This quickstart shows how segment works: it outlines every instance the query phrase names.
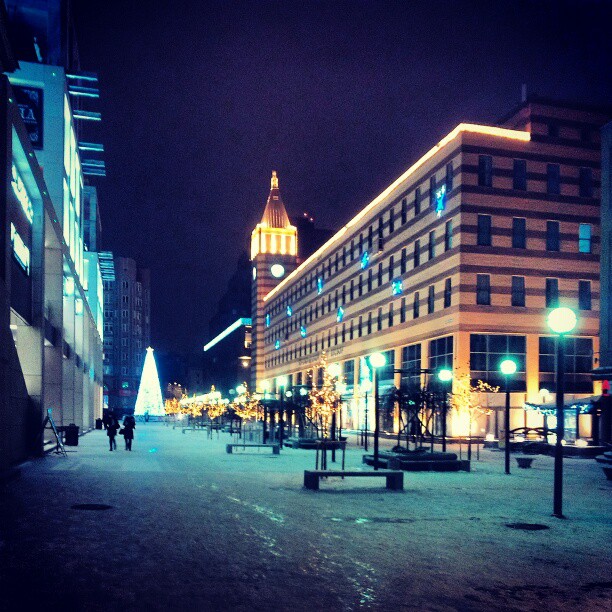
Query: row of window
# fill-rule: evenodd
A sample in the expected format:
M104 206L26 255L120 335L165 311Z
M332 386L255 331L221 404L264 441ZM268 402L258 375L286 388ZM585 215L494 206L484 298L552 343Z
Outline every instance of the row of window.
M492 246L492 219L491 215L483 214L478 214L477 221L477 244L480 246ZM526 249L527 229L526 218L516 217L512 221L512 248ZM546 250L557 252L561 250L561 233L560 222L556 221L546 221ZM580 223L577 236L578 252L583 253L592 253L592 228L591 224L585 223Z
M490 155L479 155L478 162L478 185L484 187L493 187L493 177L496 173L493 164L493 157ZM529 175L527 169L527 161L523 159L514 159L512 176L513 180L513 190L527 191ZM579 167L578 188L579 197L588 198L594 197L594 184L593 180L592 169L588 167ZM562 179L559 164L548 163L546 173L546 181L547 193L550 195L560 195ZM575 180L565 178L564 182L571 183L575 182ZM531 179L535 178L532 174Z

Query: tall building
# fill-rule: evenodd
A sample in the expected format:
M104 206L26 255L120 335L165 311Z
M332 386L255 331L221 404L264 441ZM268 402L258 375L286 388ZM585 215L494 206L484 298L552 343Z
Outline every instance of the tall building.
M339 361L347 384L346 424L362 426L364 409L360 383L371 376L365 359L374 352L385 352L388 365L378 374L382 392L424 380L443 366L452 368L455 378L466 374L494 385L504 384L498 363L507 355L515 359L519 369L511 381L512 427L543 424L541 412L524 410L525 403L541 405L545 388L551 401L555 397L554 340L545 323L548 310L561 304L577 310L579 325L567 342L566 398L583 397L594 392L590 373L599 354L600 156L599 130L609 117L606 111L530 98L496 127L462 123L425 154L296 269L291 243L280 243L269 227L290 231L282 212L269 213L270 201L252 239L253 281L253 373L258 388L274 387L278 376L289 375L291 384L302 384L325 350L330 361ZM492 432L494 418L478 423L476 433ZM451 417L449 432L464 435L463 424ZM490 408L502 409L502 394L491 394ZM284 273L275 278L272 267L280 263ZM581 431L588 434L589 423L586 418Z
M82 194L86 179L79 149L73 103L64 66L44 64L38 57L36 63L21 61L0 84L0 124L3 136L1 152L5 176L0 194L0 275L2 279L2 314L0 318L0 380L0 424L5 442L0 453L0 470L43 449L45 436L41 435L41 425L49 407L58 426L76 423L83 431L91 428L102 410L102 285L97 255L85 248L82 206ZM6 23L6 12L0 10L0 31ZM26 18L19 25L23 34L28 22Z
M273 171L270 191L261 221L251 234L252 289L251 308L252 313L251 352L251 386L264 377L264 335L267 323L264 302L265 296L296 269L298 261L297 229L291 224L280 194L277 172Z
M103 269L104 299L104 385L105 405L118 414L125 413L133 413L138 392L146 351L150 344L151 327L150 322L150 270L138 267L133 259L113 256L110 252L104 252L99 254L104 263Z

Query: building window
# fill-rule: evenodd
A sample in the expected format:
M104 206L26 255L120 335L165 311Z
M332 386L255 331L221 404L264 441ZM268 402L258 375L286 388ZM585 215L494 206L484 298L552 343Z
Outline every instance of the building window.
M513 166L513 189L523 191L527 190L527 179L526 160L520 159L514 159Z
M452 162L448 162L446 166L446 191L447 195L449 194L453 187L453 166Z
M401 381L402 388L411 388L420 389L421 356L421 343L410 345L402 348Z
M526 336L502 335L470 334L470 367L472 379L479 379L492 385L504 388L505 384L504 376L500 371L500 364L504 359L509 358L513 360L517 366L516 374L510 378L511 389L515 391L524 391L526 382Z
M592 233L590 224L585 224L581 223L579 226L579 253L591 253L592 247Z
M380 262L378 268L378 274L377 276L378 280L378 284L379 288L382 284L383 282L383 264L384 263Z
M567 393L593 393L593 388L591 372L593 367L593 343L591 338L565 337L565 367L564 388ZM539 337L539 356L540 388L545 387L551 392L555 392L555 375L556 337Z
M479 155L478 164L478 185L485 187L492 187L492 156L488 155Z
M480 246L491 246L491 216L487 215L479 214L477 220L477 244Z
M525 277L521 276L512 276L511 295L511 305L518 307L525 307Z
M350 283L349 296L349 300L352 301L353 301L354 297L354 279L351 279Z
M394 308L393 303L389 303L388 322L388 326L391 327L394 325Z
M452 282L450 278L449 278L445 280L444 293L444 308L447 308L451 306L452 286Z
M435 257L435 230L434 232L433 230L429 232L428 254L428 259L431 260Z
M372 312L369 312L368 314L367 329L367 333L368 335L372 333Z
M547 164L547 193L551 195L560 195L560 168L559 164Z
M555 308L559 306L559 293L558 278L546 278L545 299L545 306L548 308Z
M419 318L420 308L420 302L419 293L418 291L414 293L413 310L413 319L417 319Z
M358 286L358 296L361 297L363 293L363 282L362 275L359 275Z
M546 251L560 251L560 226L559 222L555 221L547 221L546 234Z
M406 198L403 198L401 204L401 224L403 225L407 223L407 202Z
M490 275L486 274L477 274L476 299L476 303L479 305L490 305L491 301Z
M363 320L362 316L359 316L358 333L358 337L362 337Z
M400 323L405 323L406 319L406 298L402 298L401 302L400 313Z
M429 368L436 372L445 367L452 368L453 366L453 337L450 336L445 337L430 341L429 346Z
M420 187L417 187L415 190L414 206L415 216L417 216L421 211L421 194Z
M402 275L406 273L407 267L407 255L406 248L402 248L401 254L400 265L400 272Z
M371 251L373 246L373 227L374 226L370 225L368 231L368 251Z
M383 249L384 244L383 239L383 220L382 216L380 216L378 222L378 251L384 250Z
M519 248L523 249L526 248L526 218L513 218L512 229L512 248Z
M591 310L592 306L591 293L591 281L579 280L579 293L578 297L579 307L580 310Z
M382 330L382 326L383 310L382 308L379 308L378 312L377 323L377 330L380 331Z
M413 259L414 263L414 268L417 268L420 264L420 241L418 238L416 241L415 239L414 250L414 255Z
M445 223L445 232L444 239L445 251L449 251L452 247L452 220L450 220Z
M430 314L434 312L435 304L435 288L434 284L429 286L428 295L428 314Z
M373 272L371 268L368 272L368 292L371 292L372 290L373 276Z
M430 187L429 192L430 204L430 208L435 209L436 207L436 199L435 194L437 186L436 179L435 175L434 175L430 177Z
M390 210L389 221L389 234L393 233L394 231L394 210L392 209Z
M593 187L592 172L591 168L581 167L579 171L579 193L580 197L585 197L589 198L593 197Z
M558 123L554 122L550 122L549 124L548 122L548 136L552 138L558 138L559 136L559 127Z
M390 256L389 260L388 273L388 278L389 282L392 282L394 274L394 257Z

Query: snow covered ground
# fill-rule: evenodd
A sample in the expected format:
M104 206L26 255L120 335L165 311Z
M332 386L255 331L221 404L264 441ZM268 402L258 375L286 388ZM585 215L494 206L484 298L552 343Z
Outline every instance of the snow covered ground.
M0 488L0 610L362 610L582 610L612 610L612 486L593 459L565 459L564 521L552 517L553 459L538 455L532 469L518 470L513 459L512 475L503 474L503 453L481 450L481 461L473 461L471 473L406 473L404 492L386 491L383 479L329 479L318 492L303 489L303 470L314 468L314 451L284 449L278 457L267 451L225 454L229 433L209 440L204 432L186 432L158 423L138 423L133 453L124 451L118 436L118 452L109 452L105 432L95 431L83 436L67 458L53 455L22 466L22 477ZM347 455L347 469L362 469L361 452L352 439ZM505 526L516 522L546 524L547 531L519 531ZM71 509L74 504L108 504L112 508L100 511Z

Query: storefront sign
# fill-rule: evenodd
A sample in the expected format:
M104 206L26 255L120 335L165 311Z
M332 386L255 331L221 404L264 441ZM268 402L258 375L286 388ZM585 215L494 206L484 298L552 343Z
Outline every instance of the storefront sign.
M22 180L13 161L12 166L12 176L11 183L13 191L23 210L30 224L33 222L33 205Z
M33 148L38 149L43 149L43 90L38 88L26 87L14 85L12 87L15 95L21 116L29 136Z
M11 242L13 250L13 253L17 261L27 274L28 276L30 272L30 251L29 249L17 231L13 223L11 223Z

